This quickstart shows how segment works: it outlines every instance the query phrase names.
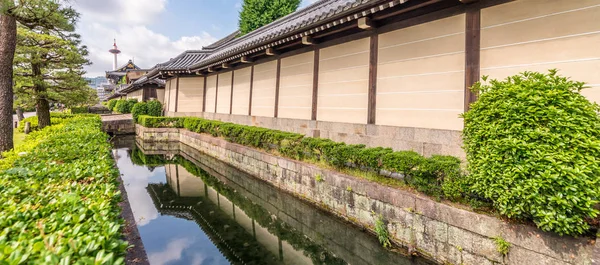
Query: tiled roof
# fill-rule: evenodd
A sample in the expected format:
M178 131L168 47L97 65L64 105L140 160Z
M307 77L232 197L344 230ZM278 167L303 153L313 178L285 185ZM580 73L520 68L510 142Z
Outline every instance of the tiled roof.
M207 57L208 53L207 51L197 50L190 51L186 51L174 58L164 63L159 64L155 66L161 70L175 70L186 69L186 67L190 66L198 62Z
M138 90L138 89L135 88L140 88L145 85L148 84L155 84L159 86L157 87L163 87L165 86L165 82L164 80L156 79L149 79L148 76L144 75L144 76L129 84L125 87L119 90L118 92L125 93L127 93Z
M238 30L229 35L207 46L205 46L204 45L203 50L211 50L216 49L228 43L234 39L239 35L240 35L240 31Z
M233 40L227 45L217 50L205 59L198 63L191 66L190 69L196 69L200 67L208 65L238 54L254 47L271 42L294 33L298 33L324 22L347 14L369 6L384 2L392 2L389 0L321 0L298 11L288 15L243 36ZM377 8L366 12L362 12L366 15L380 10L383 8ZM401 4L409 0L396 0L397 4Z

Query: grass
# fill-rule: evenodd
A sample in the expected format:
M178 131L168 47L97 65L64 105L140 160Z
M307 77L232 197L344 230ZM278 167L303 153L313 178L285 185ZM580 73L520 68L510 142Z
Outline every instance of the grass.
M16 147L22 144L27 135L24 133L17 131L19 130L14 129L13 132L13 141L14 147Z

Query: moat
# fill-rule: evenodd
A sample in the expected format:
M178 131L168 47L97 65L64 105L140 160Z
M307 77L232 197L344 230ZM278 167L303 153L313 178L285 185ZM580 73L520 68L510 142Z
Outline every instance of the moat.
M149 260L150 264L378 264L433 264L428 261L403 255L400 251L393 251L382 247L376 237L349 223L235 168L185 145L177 143L166 144L142 143L130 139L117 139L114 151L137 226Z

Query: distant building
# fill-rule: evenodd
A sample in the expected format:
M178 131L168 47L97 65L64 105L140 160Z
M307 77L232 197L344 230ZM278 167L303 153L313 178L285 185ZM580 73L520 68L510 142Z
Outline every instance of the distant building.
M98 99L103 100L108 94L104 87L109 84L109 83L106 77L102 76L98 76L92 78L88 77L84 78L88 83L89 86L97 91Z

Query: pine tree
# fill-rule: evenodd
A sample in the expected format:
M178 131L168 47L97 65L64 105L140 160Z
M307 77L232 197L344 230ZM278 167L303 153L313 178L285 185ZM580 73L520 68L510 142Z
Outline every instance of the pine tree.
M239 28L242 35L244 35L254 30L259 28L295 11L299 6L302 0L243 0L242 9L240 13Z
M17 24L21 25L27 28L39 30L44 29L50 32L58 33L71 27L78 15L75 10L70 7L63 6L59 0L20 0L15 2L14 0L0 0L0 152L12 149L13 145L12 124L13 92L13 59L16 48L17 30Z
M38 124L40 128L50 125L50 102L60 103L68 105L76 105L82 101L86 101L89 89L87 82L83 78L83 66L91 64L85 57L88 53L87 48L80 45L79 35L66 31L51 32L44 30L29 29L25 27L18 27L16 56L14 61L15 91L18 97L23 97L33 99L37 108Z

